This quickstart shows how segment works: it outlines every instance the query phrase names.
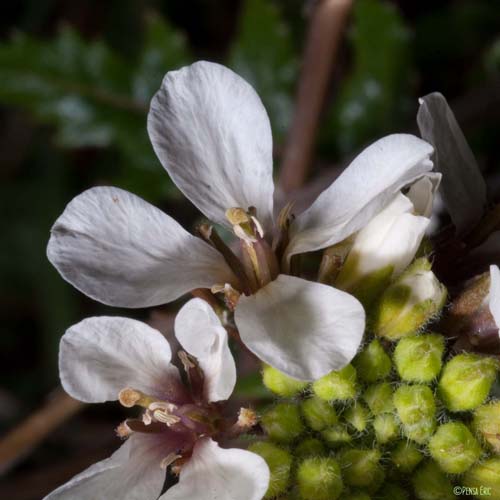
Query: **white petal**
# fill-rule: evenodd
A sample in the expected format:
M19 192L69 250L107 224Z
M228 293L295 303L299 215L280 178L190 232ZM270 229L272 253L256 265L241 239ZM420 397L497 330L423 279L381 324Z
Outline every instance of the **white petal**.
M161 469L160 462L166 455L163 444L158 439L158 435L154 436L145 434L133 434L112 456L91 466L48 495L44 500L95 500L99 499L108 500L156 500L162 489L165 479L165 471Z
M236 381L236 368L234 359L229 349L227 333L214 311L204 300L196 298L186 303L181 309L175 319L175 334L180 343L185 350L196 357L205 376L205 394L208 400L214 402L228 399L234 388Z
M192 458L181 470L179 483L170 488L159 500L261 500L266 492L268 487L270 474L266 462L259 456L248 451L237 449L222 449L213 440L206 438L198 442L194 450Z
M353 296L329 286L286 275L279 275L277 279L270 283L253 295L241 297L236 309L235 318L240 335L246 346L262 360L290 376L300 380L315 380L334 370L340 369L350 362L358 350L364 332L365 322L365 315L363 307Z
M417 137L406 134L394 134L379 140L360 153L330 187L326 189L308 209L297 217L290 227L290 242L286 252L287 256L325 248L341 241L360 229L391 201L399 190L432 169L432 162L428 159L433 150L431 146Z
M410 199L414 206L415 213L422 216L430 218L433 212L433 204L436 193L442 179L442 175L438 173L431 173L424 176L412 184L406 195Z
M272 138L269 119L260 99L251 86L228 68L214 63L201 61L177 71L167 73L160 89L152 100L148 120L148 131L156 154L178 187L210 220L226 225L225 211L232 207L256 207L259 220L268 228L271 221L273 206L272 201L274 186L272 178Z
M60 376L63 387L71 396L85 402L100 402L117 400L119 392L127 386L152 395L175 398L178 387L178 370L170 364L171 350L168 342L161 333L142 322L127 318L113 317L94 317L88 318L69 328L63 336L60 343L59 362Z
M490 268L490 278L489 307L491 313L499 330L499 337L500 335L500 271L497 265L491 265Z
M231 272L220 254L204 241L189 234L173 219L135 195L121 189L109 187L97 187L86 191L72 200L53 226L47 252L49 259L65 279L85 294L105 304L122 307L145 307L167 303L198 287L210 287L217 282L229 282L233 279Z
M441 187L444 202L459 233L472 229L482 216L486 202L486 185L473 154L446 100L442 94L435 92L420 99L420 106L417 116L417 120L422 137L433 145L435 149L435 159L436 169L444 175Z
M356 234L353 245L338 277L335 285L344 290L352 290L361 279L377 271L389 266L393 267L392 276L394 277L404 271L416 255L431 219L425 217L414 215L414 205L407 196L398 193L392 202L377 215L362 229Z

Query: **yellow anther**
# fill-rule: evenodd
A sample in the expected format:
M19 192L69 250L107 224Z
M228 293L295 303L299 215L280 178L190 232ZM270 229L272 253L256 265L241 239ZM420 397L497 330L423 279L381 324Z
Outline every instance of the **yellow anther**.
M250 215L243 209L239 207L234 207L226 210L225 215L229 222L233 225L239 225L243 224L250 223L252 219Z
M129 437L132 433L132 429L128 426L126 421L123 421L115 430L116 433L119 438L124 439Z
M142 399L143 395L140 391L135 390L131 388L126 388L121 390L118 397L121 404L125 407L130 408L134 406Z
M237 423L240 428L245 429L249 429L253 427L257 424L258 420L257 414L251 409L247 408L241 408L239 412L238 419Z
M152 417L157 421L165 424L169 426L173 425L181 421L180 417L176 416L171 413L173 411L178 407L170 403L162 402L158 401L151 404L148 409L152 412Z

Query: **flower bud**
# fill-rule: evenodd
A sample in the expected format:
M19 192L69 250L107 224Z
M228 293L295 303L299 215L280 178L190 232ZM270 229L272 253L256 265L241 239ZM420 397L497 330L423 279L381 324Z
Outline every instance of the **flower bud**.
M333 406L328 402L317 397L313 397L302 401L301 406L302 414L308 426L315 431L320 431L337 423L338 421L336 412Z
M373 314L372 325L373 331L378 335L393 340L415 333L425 326L425 324L440 312L445 303L447 294L445 287L440 283L430 269L431 265L427 259L422 258L415 261L408 270L385 290L376 306Z
M395 349L393 358L398 372L401 378L406 381L423 383L430 382L438 376L441 369L442 363L441 359L444 351L444 337L437 334L427 334L423 335L414 335L401 339L398 343Z
M282 397L292 397L304 390L307 386L307 382L300 381L292 378L284 374L275 368L268 365L264 365L262 375L263 382L266 387L274 393Z
M437 431L431 438L428 444L429 450L433 459L438 463L442 470L450 474L459 474L464 472L474 463L478 460L481 453L481 447L469 430L462 422L449 422L438 427Z
M404 434L410 439L420 444L425 443L433 433L436 425L436 408L433 393L429 387L420 385L403 385L398 388L394 394L393 400L400 420L402 424Z
M496 309L497 286L496 288L497 275L493 265L489 272L475 277L466 283L458 296L453 300L441 327L444 334L457 340L454 346L455 352L468 351L491 354L500 354L500 342L499 329L493 313Z
M415 208L411 200L400 192L390 204L377 215L362 229L356 235L351 249L335 283L336 287L354 294L366 307L388 283L395 276L403 272L416 255L430 219L413 214Z
M393 397L393 389L389 382L384 382L369 386L364 393L363 398L374 415L378 415L382 413L389 413L394 410Z
M350 492L349 495L345 498L348 498L350 500L371 500L371 498L368 494L368 493L361 491L356 491L354 492Z
M355 430L359 432L363 432L367 427L370 416L369 410L364 406L365 405L358 401L356 403L345 411L343 415L345 421L355 428Z
M468 470L463 479L463 484L470 488L475 488L486 498L490 500L500 500L500 457L496 456L485 460L476 464Z
M326 449L322 441L318 439L314 438L308 438L300 442L296 447L294 451L294 456L300 458L313 457L317 457L321 456L326 455Z
M402 487L397 484L393 483L385 483L381 489L381 493L380 500L408 500L409 496L406 490Z
M453 500L456 498L453 492L452 484L445 474L441 471L437 464L431 461L428 461L417 470L412 479L412 483L414 488L415 494L420 500Z
M299 410L297 405L288 403L280 403L265 412L261 418L261 425L269 437L273 440L286 443L293 441L297 437L305 430L301 419Z
M378 443L385 444L390 441L399 437L400 433L399 424L396 418L393 414L388 413L384 413L376 416L373 422L373 426Z
M356 370L350 363L342 369L338 371L333 371L313 383L312 388L315 394L320 398L327 401L341 401L355 398L357 393L356 378Z
M343 489L343 483L339 464L335 459L328 457L323 457L319 458L307 458L298 465L297 474L297 482L300 495L303 500L334 500L339 499Z
M344 425L338 424L322 431L321 434L323 438L329 446L334 447L349 443L353 439Z
M391 459L397 469L404 473L408 473L413 471L423 458L423 456L416 445L409 441L400 441L397 445L391 452Z
M472 425L476 433L492 448L495 453L500 454L500 400L494 400L480 407L475 410Z
M351 486L368 489L370 491L376 491L384 479L384 473L380 463L381 454L379 450L375 449L344 449L338 455L338 459L341 465L344 480L346 484Z
M495 380L499 362L492 358L470 353L458 355L451 359L444 367L439 383L439 394L446 407L451 411L455 412L473 410L483 403L486 399Z
M292 463L292 457L289 452L269 442L260 441L251 444L248 448L248 450L261 456L266 462L270 471L270 479L268 489L264 498L267 499L273 498L280 494L284 493L290 485L290 474Z
M379 340L375 339L366 347L361 352L355 359L353 363L356 369L359 378L364 382L371 383L387 377L390 373L392 365L390 357L386 353Z

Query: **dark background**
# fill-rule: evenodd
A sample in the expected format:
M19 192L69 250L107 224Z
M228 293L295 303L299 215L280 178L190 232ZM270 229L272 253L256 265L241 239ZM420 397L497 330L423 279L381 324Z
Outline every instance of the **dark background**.
M255 86L270 113L275 141L275 166L279 168L281 152L290 119L311 4L296 0L179 0L149 1L117 0L99 1L29 0L3 3L0 28L0 434L6 431L42 404L57 385L57 343L67 327L89 315L121 313L91 301L64 282L47 261L45 253L50 227L72 197L94 184L110 184L131 190L162 208L190 229L199 217L193 207L180 196L152 152L145 129L147 107L165 72L201 58L222 62L241 74ZM447 97L487 178L491 196L495 199L499 156L497 125L500 112L500 18L498 1L476 0L401 2L358 0L355 6L333 75L317 141L312 177L338 167L368 142L389 132L405 131L416 132L417 97L438 89ZM117 444L113 429L125 415L113 405L88 408L62 426L0 481L0 498L37 499L87 465L109 454ZM168 334L175 305L150 311L123 312L148 320ZM241 384L240 393L248 397L259 392L250 374Z

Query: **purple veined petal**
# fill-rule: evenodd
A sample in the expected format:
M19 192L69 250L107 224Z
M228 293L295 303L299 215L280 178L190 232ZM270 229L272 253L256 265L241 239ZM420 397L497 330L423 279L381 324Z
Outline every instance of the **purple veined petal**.
M448 103L442 94L435 92L425 96L419 100L420 104L417 116L418 125L423 139L432 144L435 150L434 155L435 169L443 174L443 180L441 186L441 191L445 205L458 232L463 233L471 229L482 217L487 200L486 195L486 185L473 154Z
M225 213L228 208L239 207L246 209L251 206L256 207L259 220L268 230L272 224L274 182L272 178L272 135L268 116L259 97L251 86L231 70L218 64L202 61L175 71L167 73L160 89L152 100L148 120L148 132L155 151L160 161L178 187L204 215L213 221L228 226Z
M301 380L317 380L331 371L340 369L350 362L357 352L363 336L365 325L365 312L358 300L349 294L329 286L286 275L279 276L252 296L241 296L235 312L235 319L242 341L260 359L291 377Z
M322 249L341 241L360 229L388 204L400 190L421 177L432 169L432 163L429 158L433 150L431 145L413 135L405 134L394 134L376 141L357 156L340 176L327 189L322 192L313 204L293 221L290 228L290 240L285 256L286 261L293 255Z
M265 461L259 456L249 451L238 449L224 449L219 447L216 442L209 438L204 438L198 442L188 463L182 467L178 484L171 487L158 500L261 500L266 492L269 484L269 469Z
M208 401L213 402L227 400L232 393L236 382L236 366L228 345L228 336L218 317L210 306L203 299L195 298L186 303L177 314L175 321L175 334L182 347L189 353L197 358L205 377L205 394Z
M234 278L222 256L204 241L189 234L175 220L140 198L126 191L111 187L95 187L84 192L72 200L53 226L47 252L49 260L66 280L88 296L105 304L120 307L146 307L168 303L197 287L210 287L217 282L231 282Z
M160 466L161 460L167 456L168 450L163 435L141 434L137 433L130 436L124 444L110 457L91 466L81 473L77 475L45 497L44 500L94 500L98 499L143 500L156 500L161 492L165 479L165 471Z
M170 364L171 358L171 350L168 342L160 332L139 321L127 318L115 317L94 317L88 318L69 328L60 340L59 367L62 385L68 394L81 401L94 403L117 400L119 392L125 388L130 387L156 397L174 402L182 401L184 396L177 368Z

